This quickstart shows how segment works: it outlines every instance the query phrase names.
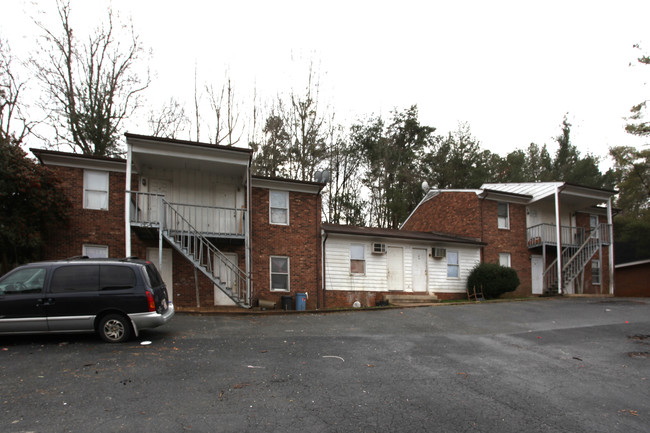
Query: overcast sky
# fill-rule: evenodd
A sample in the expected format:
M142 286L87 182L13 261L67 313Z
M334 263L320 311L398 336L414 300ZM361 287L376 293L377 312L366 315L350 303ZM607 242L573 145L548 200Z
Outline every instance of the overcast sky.
M393 108L403 109L418 104L421 123L436 127L439 134L455 130L459 122L467 122L483 148L504 155L516 148L525 149L529 143L546 144L553 153L562 118L567 111L572 125L572 141L582 151L605 157L610 146L621 145L641 146L644 142L625 133L623 127L631 106L650 97L650 66L635 66L638 55L650 53L650 1L462 1L274 1L112 0L113 9L123 18L131 17L144 45L153 50L149 65L154 76L146 97L153 106L172 97L185 102L187 111L192 107L195 69L200 83L221 86L228 72L248 111L253 87L263 100L305 85L307 64L312 60L320 76L321 103L331 105L342 122L373 114L388 116ZM55 18L54 1L4 0L0 36L8 40L15 56L23 56L34 48L39 31L31 19L39 8L47 11L44 20ZM72 1L72 23L81 30L105 16L107 1ZM129 132L148 134L147 125L127 124ZM639 42L644 51L632 48Z

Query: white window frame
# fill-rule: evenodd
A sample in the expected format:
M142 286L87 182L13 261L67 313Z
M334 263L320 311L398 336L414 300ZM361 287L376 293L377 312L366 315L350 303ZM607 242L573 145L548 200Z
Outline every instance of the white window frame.
M509 253L499 253L499 264L502 266L507 267L511 267L511 254Z
M285 191L269 190L269 223L276 225L289 225L290 217L289 213L290 209L289 202L289 192ZM286 218L281 221L274 221L274 210L284 210L286 213ZM276 205L273 198L274 196L279 197L283 197L285 202L283 206Z
M350 275L365 275L366 271L365 244L352 243L349 248L350 260ZM363 272L353 272L353 261L362 262L363 266Z
M592 276L592 285L601 285L601 261L599 260L592 260L591 262ZM597 269L597 272L594 272L594 269Z
M447 250L447 256L446 254L447 264L447 279L460 279L460 256L458 251L453 251ZM455 276L450 274L450 270L455 269ZM455 263L452 262L452 257L455 257Z
M510 229L510 220L509 203L505 202L497 202L497 214L498 228L501 229L506 229L504 230ZM499 208L501 205L505 205L506 213L505 217L499 216Z
M286 256L270 256L269 261L269 275L270 291L275 292L290 292L290 258ZM287 275L287 289L275 289L273 286L273 275ZM278 272L273 271L273 259L286 259L287 271L286 273Z
M82 249L82 255L91 258L109 258L109 247L106 245L83 244Z
M108 171L84 170L83 209L104 210L109 210L109 204L110 180ZM91 176L101 176L103 181L104 185L91 185ZM104 202L98 206L91 204L90 195L96 195L99 201Z

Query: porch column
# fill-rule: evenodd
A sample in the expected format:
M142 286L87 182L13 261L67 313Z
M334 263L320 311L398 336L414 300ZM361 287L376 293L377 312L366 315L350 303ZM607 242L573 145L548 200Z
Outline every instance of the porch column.
M125 209L125 257L131 257L131 237L130 214L130 194L131 188L132 166L132 146L128 142L127 138L127 157L126 166Z
M612 207L612 199L613 198L609 197L607 203L607 219L609 227L609 244L608 248L609 258L609 292L612 296L614 293L615 284L614 275L614 243ZM602 256L601 259L602 262Z
M562 275L562 266L561 259L562 255L561 236L561 225L559 201L560 187L561 186L557 186L555 193L555 210L556 228L556 232L557 268L557 273L558 293L561 294L563 293Z

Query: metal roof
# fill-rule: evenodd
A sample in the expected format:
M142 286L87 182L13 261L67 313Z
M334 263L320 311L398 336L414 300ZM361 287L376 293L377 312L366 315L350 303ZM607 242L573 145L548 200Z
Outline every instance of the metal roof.
M481 246L486 244L474 238L456 236L447 234L432 232L407 231L403 230L381 228L365 227L359 227L327 223L322 223L322 229L326 232L347 235L364 236L378 238L395 238L407 240L414 240L427 241L441 243L457 243Z

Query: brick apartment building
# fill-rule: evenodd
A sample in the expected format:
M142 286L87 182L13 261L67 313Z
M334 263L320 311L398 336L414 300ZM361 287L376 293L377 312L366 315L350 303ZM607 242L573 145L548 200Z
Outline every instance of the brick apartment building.
M323 184L251 176L251 150L131 134L127 134L127 159L88 156L38 149L31 150L41 163L54 170L62 182L61 186L72 203L69 223L47 241L44 253L46 259L60 259L83 255L95 257L117 257L136 256L150 260L159 266L178 310L255 306L260 298L281 303L281 297L299 292L308 294L307 309L317 309L322 301L320 290L320 194Z
M497 263L515 268L522 283L513 296L523 296L550 293L614 294L612 215L611 200L616 191L591 188L559 182L537 183L485 184L478 190L430 190L401 227L406 230L431 232L431 231L476 238L485 244L482 250L481 262Z

